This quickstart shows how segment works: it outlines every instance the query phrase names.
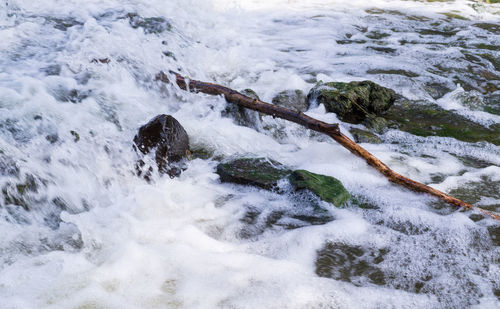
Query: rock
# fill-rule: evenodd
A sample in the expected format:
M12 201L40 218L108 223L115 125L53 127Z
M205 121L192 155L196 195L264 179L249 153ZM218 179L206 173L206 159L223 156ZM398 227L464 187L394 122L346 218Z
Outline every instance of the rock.
M239 125L253 128L258 129L261 127L262 116L257 111L253 111L237 105L231 103L227 103L226 109L222 112L222 116L229 117L234 119L235 123ZM253 99L260 100L257 94L251 89L245 89L239 92Z
M185 130L179 122L173 117L169 115L162 114L157 116L140 128L138 133L134 138L134 142L138 149L144 154L146 154L155 149L155 156L156 162L159 168L160 172L166 172L173 171L173 167L169 163L181 161L189 152L189 138ZM173 174L177 174L176 170Z
M396 93L392 90L381 86L370 81L363 81L359 82L352 82L348 83L340 82L319 83L311 89L307 97L309 103L316 101L320 104L324 105L327 111L336 113L341 120L352 123L359 123L366 119L367 114L380 115L386 111L392 106L396 99Z
M383 132L387 130L388 122L385 118L381 117L377 117L370 115L369 114L363 122L364 125L369 129L379 134L385 133Z
M298 170L292 172L281 164L272 160L264 158L240 158L224 163L220 163L217 167L217 173L220 177L221 182L226 182L247 185L251 185L270 190L276 189L279 181L289 175L289 181L296 190L301 190L306 189L317 195L321 199L327 202L340 206L346 202L350 196L340 181L332 177L316 174L303 170Z
M277 162L264 158L242 158L234 160L228 162L219 164L217 167L217 173L220 177L221 182L227 182L245 185L252 185L269 190L276 188L278 181L290 174L290 171L284 168L284 166Z
M350 197L348 192L339 180L333 177L313 173L303 170L296 170L290 175L289 179L292 185L298 190L306 189L312 192L325 201L333 204L336 206L342 206Z
M279 93L272 99L272 103L276 105L292 109L303 112L308 111L309 105L305 95L301 90L286 90Z
M146 34L157 34L161 33L165 31L169 31L173 28L169 21L162 17L150 17L144 18L135 13L130 13L126 15L129 19L129 22L132 28L142 28Z
M12 182L8 182L2 187L3 205L12 205L19 206L23 208L27 211L31 210L32 206L42 202L36 197L40 187L43 183L32 175L28 173L23 181L19 180Z
M495 225L488 227L488 232L494 245L496 246L500 246L500 225L496 224L498 225Z
M18 177L20 172L19 168L14 160L10 157L4 154L2 150L0 148L0 176L11 176Z
M417 102L404 101L391 107L384 117L395 125L400 130L419 136L435 136L452 137L460 141L471 142L486 141L496 145L500 145L500 124L494 124L487 128L451 111L445 110L434 104L420 104Z
M386 285L386 276L382 270L378 265L384 261L384 257L388 254L388 249L365 248L338 242L337 243L329 242L317 253L316 268L316 274L321 277L325 277L352 283L357 286L366 285L367 281L372 284L381 285Z
M367 143L378 144L382 143L382 141L378 136L371 132L360 129L354 128L349 129L349 131L353 136L356 143Z

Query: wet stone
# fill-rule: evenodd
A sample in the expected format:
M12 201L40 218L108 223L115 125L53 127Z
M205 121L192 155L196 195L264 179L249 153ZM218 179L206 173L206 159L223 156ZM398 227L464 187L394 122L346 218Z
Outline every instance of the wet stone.
M74 18L70 17L71 18L64 18L46 17L46 21L51 24L52 24L54 28L59 30L62 31L66 31L70 28L75 26L79 26L83 25L83 23Z
M304 112L308 110L309 106L308 102L304 93L300 90L286 90L279 93L272 99L272 103L276 105L291 109L298 111Z
M316 267L316 274L321 277L325 277L352 283L357 286L366 286L367 284L386 285L386 279L384 273L377 265L384 261L384 256L388 253L387 249L364 248L360 246L355 246L338 242L339 243L328 242L322 249L317 252Z
M171 31L172 27L171 23L166 19L162 17L142 17L135 13L130 13L126 15L128 16L130 25L135 29L138 28L142 28L146 34L157 34L161 33L165 31Z
M171 165L170 163L179 162L189 154L189 138L186 131L178 121L173 116L163 114L157 116L143 126L139 128L138 134L134 138L134 143L138 150L143 154L147 154L153 151L155 152L155 159L160 172L166 173L172 176L177 176L180 172L179 167Z
M420 76L416 73L409 71L397 69L392 70L378 69L369 69L371 70L367 70L367 74L378 74L395 75L399 75L409 77L416 77Z
M41 71L45 73L48 76L55 76L60 75L61 71L61 65L57 64L53 65L50 65L41 69Z
M396 93L392 90L381 86L370 81L363 81L359 82L352 82L348 83L340 82L319 83L311 89L308 95L308 101L311 103L315 101L324 105L327 111L336 113L341 120L352 123L359 123L366 119L367 115L379 115L385 112L392 106L396 99Z
M303 170L295 170L289 177L290 183L298 190L309 190L323 200L333 204L336 206L341 206L345 204L348 199L349 201L350 195L339 180L333 177L313 173Z
M59 139L59 136L56 134L50 134L46 136L46 140L50 142L52 144L56 143Z
M6 155L5 156L1 150L0 151L0 175L5 176L12 176L16 177L19 176L19 168L14 160L10 157Z
M388 47L376 46L368 46L367 49L369 49L383 53L391 54L396 53L397 49Z
M267 207L261 209L257 207L249 207L246 211L244 215L239 221L244 225L239 233L239 237L246 239L256 237L269 230L275 230L284 229L289 230L314 225L320 225L325 224L334 220L333 216L326 210L316 207L311 207L311 205L301 202L300 205L292 205L291 208L283 210L274 210L270 211L266 209ZM300 211L295 210L300 209Z
M500 225L496 225L488 227L488 232L492 241L495 246L500 246Z
M471 142L486 141L496 145L500 145L500 125L492 125L488 128L471 121L463 116L457 114L452 111L445 110L434 104L422 104L418 102L414 102L406 101L392 106L388 112L384 114L384 118L395 124L398 129L415 135L424 136L437 136L450 137L467 142Z
M279 163L269 159L263 158L241 158L224 163L219 164L217 167L217 173L220 177L221 182L226 182L245 185L252 185L269 190L277 188L278 181L290 174L289 170Z
M10 205L19 206L23 208L28 211L31 210L32 206L37 204L39 202L37 194L39 190L43 183L38 179L30 174L24 175L24 180L20 180L9 182L3 186L1 190L3 201L3 205Z
M221 112L222 116L232 118L236 124L256 129L259 129L261 126L262 117L260 113L247 109L236 104L227 103L226 108ZM251 98L256 100L260 100L256 92L251 89L243 89L240 93Z
M355 142L360 143L367 143L378 144L382 143L382 141L378 136L371 132L356 128L352 128L348 131L353 135Z
M442 97L453 90L448 87L448 86L441 83L435 82L429 82L431 83L427 83L424 87L424 90L434 99L438 99Z

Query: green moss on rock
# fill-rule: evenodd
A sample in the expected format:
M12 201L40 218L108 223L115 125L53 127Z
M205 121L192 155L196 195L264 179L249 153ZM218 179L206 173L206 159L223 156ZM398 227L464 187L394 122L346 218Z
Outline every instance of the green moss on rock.
M319 82L316 86L312 88L308 95L308 102L316 101L320 104L324 105L327 111L336 113L341 120L352 123L361 123L369 114L379 115L389 109L396 100L396 93L392 90L381 86L370 81L362 81L360 82L352 82L348 83L340 82L333 82L325 83Z
M333 177L312 173L305 170L295 170L289 177L291 183L296 189L300 190L307 189L315 194L323 200L333 204L336 206L341 206L349 199L350 195L339 180Z
M398 129L415 135L424 136L433 136L452 137L460 141L471 142L486 141L496 145L500 145L500 125L496 124L487 128L451 111L445 110L434 104L425 105L407 101L393 106L384 117L395 124Z
M284 166L277 162L264 158L242 158L219 164L217 167L217 173L220 177L221 182L226 182L247 185L253 185L270 190L276 187L279 180L290 174L290 171L284 168Z

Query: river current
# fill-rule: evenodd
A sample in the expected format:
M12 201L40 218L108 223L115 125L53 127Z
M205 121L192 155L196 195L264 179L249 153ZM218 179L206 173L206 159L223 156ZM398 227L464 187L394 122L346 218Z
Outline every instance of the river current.
M307 92L318 81L372 80L419 104L432 103L486 127L500 124L500 5L474 1L328 0L162 0L0 0L0 308L483 308L500 308L500 225L492 219L445 205L426 195L415 193L393 184L334 141L289 122L264 116L261 129L239 126L231 118L220 116L227 103L220 97L185 92L176 87L159 84L154 78L159 71L175 70L199 80L216 82L235 89L251 88L268 103L280 90L297 89ZM391 128L381 135L383 143L361 145L400 173L489 210L500 212L500 146L485 142L466 142L450 137L418 136ZM297 169L304 169L338 178L363 207L358 204L340 208L291 192L282 194L239 185L221 184L215 170L219 159L239 156L267 157ZM190 137L191 148L211 155L189 161L180 177L172 178L153 173L151 183L136 176L132 141L137 129L158 114L171 114L183 125ZM349 126L320 106L313 106L306 114L328 122L337 122L347 135Z

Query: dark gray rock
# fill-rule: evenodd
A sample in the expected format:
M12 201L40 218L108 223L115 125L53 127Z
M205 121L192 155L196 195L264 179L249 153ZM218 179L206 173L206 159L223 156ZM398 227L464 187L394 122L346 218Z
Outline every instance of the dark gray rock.
M258 130L261 126L262 117L260 113L245 108L232 103L227 103L226 109L222 111L222 116L232 118L237 125L243 126L250 127ZM253 99L260 100L257 94L251 89L245 89L239 92Z
M369 143L378 144L382 143L382 141L378 136L371 132L360 129L354 128L349 129L349 131L353 136L356 143Z
M279 93L272 99L272 103L276 105L299 111L304 112L308 110L309 104L305 95L301 90L286 90Z
M138 133L134 138L134 142L140 152L147 154L154 150L156 162L160 171L170 174L176 175L181 172L169 165L170 163L177 162L186 157L189 153L189 138L185 130L179 122L173 116L163 114L157 116L140 128Z
M279 180L291 173L284 166L277 162L264 158L241 158L238 159L219 164L217 167L217 173L220 177L221 182L227 182L245 185L253 185L270 190L276 187Z

